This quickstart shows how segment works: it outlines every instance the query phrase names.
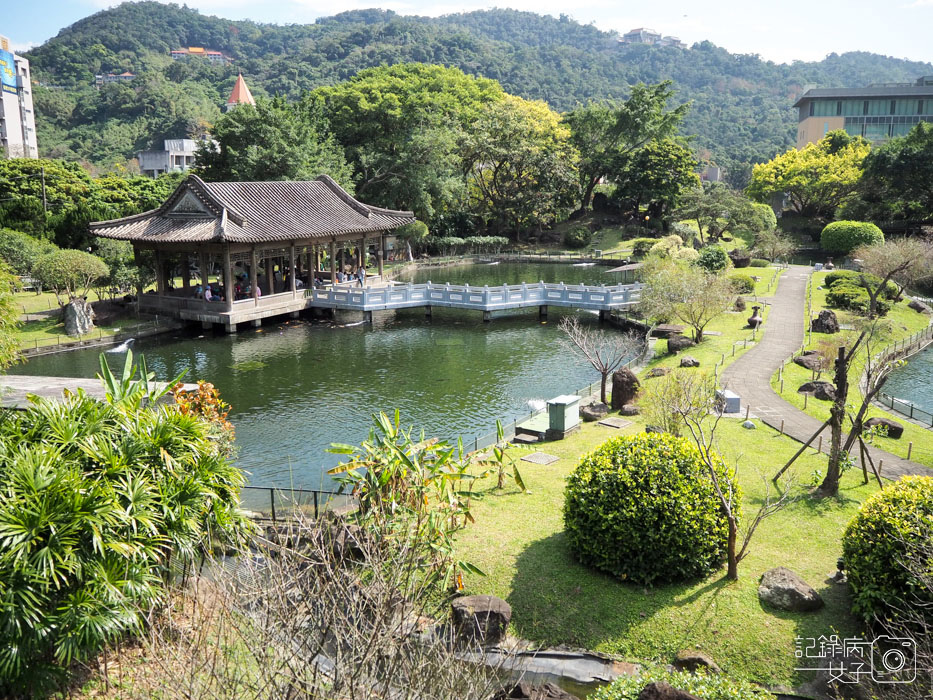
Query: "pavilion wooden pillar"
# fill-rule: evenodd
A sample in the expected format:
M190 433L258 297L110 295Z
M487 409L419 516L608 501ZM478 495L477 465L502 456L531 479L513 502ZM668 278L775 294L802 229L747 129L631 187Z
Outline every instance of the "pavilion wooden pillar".
M336 274L336 240L332 238L330 245L330 260L331 264L330 266L331 284L336 284L337 279Z
M256 247L257 246L253 245L250 254L250 285L251 295L255 302L259 297L258 278L258 257Z
M234 299L234 283L232 269L233 269L229 246L225 246L223 252L224 300L225 306L227 311L232 311Z
M209 278L208 259L206 254L203 250L199 250L199 265L201 273L202 293L209 285Z
M163 257L160 249L155 249L156 286L157 294L161 296L165 294L165 266Z
M266 287L265 294L270 297L274 292L274 258L267 256L264 259L264 269L266 280Z
M384 234L380 234L378 241L377 255L378 273L381 279L384 274L384 250L385 238Z
M366 240L365 235L361 240L359 246L358 252L358 256L359 260L358 265L361 268L365 268L366 250Z
M187 251L182 254L182 287L185 297L190 297L190 261L188 252Z
M140 251L134 243L133 248L134 262L138 269L142 267L142 257ZM138 282L136 286L137 302L144 291L142 283ZM141 277L137 276L137 281Z
M289 275L290 281L289 288L294 298L297 289L296 284L297 269L296 268L296 249L295 242L291 241L289 249L289 264L290 262L289 271L290 271Z

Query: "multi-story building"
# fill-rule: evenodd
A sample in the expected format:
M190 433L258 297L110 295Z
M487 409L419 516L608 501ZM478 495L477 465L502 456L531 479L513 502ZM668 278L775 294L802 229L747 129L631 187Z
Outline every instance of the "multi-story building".
M179 172L186 171L193 166L195 159L195 152L198 142L191 139L166 139L164 143L164 150L140 151L137 156L141 173L151 177L156 177L167 172Z
M183 60L192 56L206 59L213 63L225 63L233 60L220 51L198 47L187 47L173 50L170 53L172 60Z
M10 49L9 39L0 35L0 144L6 157L15 157L38 158L38 153L32 97L29 61L13 54Z
M120 74L109 73L105 74L97 74L95 77L95 83L98 88L105 84L120 82L127 82L132 81L136 77L134 73L127 71Z
M843 129L852 136L862 136L873 142L881 142L891 138L905 135L920 121L933 122L933 75L919 78L915 83L881 84L859 89L853 88L811 89L805 92L793 106L798 109L797 149L821 140L829 131Z
M686 44L673 36L665 36L653 30L645 28L636 28L622 35L620 42L623 43L646 44L664 46L672 46L683 49L687 48Z

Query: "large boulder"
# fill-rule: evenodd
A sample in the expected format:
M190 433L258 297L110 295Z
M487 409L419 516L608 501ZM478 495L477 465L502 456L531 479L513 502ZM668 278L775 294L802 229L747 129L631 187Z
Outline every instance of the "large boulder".
M686 355L681 358L680 367L685 368L694 368L700 366L700 362L695 358L689 355Z
M692 340L682 335L674 335L668 338L667 343L668 352L672 354L679 352L690 347L693 347L695 344Z
M640 383L636 375L628 367L623 367L612 374L611 404L612 410L619 410L625 405L633 402L640 388Z
M663 376L669 374L670 370L669 368L657 367L653 368L646 373L646 377L651 378L655 378Z
M812 381L802 385L797 389L798 393L809 393L819 400L834 401L836 397L836 391L835 387L832 383L825 381Z
M784 567L777 567L764 572L761 578L758 590L759 600L777 609L796 612L805 612L818 610L823 607L824 602L818 593L810 586L796 573Z
M746 249L740 249L736 248L729 252L728 255L735 268L745 268L750 266L751 262L751 253Z
M453 627L459 640L468 643L479 643L485 646L493 646L500 643L505 637L512 613L511 606L505 601L492 595L474 595L455 598L451 604L451 614Z
M609 406L600 402L582 405L579 410L580 417L585 421L590 422L601 420L607 416L609 412Z
M822 364L823 361L821 356L816 350L809 350L802 353L793 359L794 363L807 369L813 371L820 371L823 369Z
M881 417L874 417L865 421L864 425L869 428L876 426L883 426L887 431L887 437L894 439L900 439L904 430L904 426L893 420Z
M672 665L675 670L680 671L687 671L693 673L700 671L705 671L711 673L720 673L721 669L711 657L703 651L687 649L678 652Z
M827 309L820 311L817 317L811 320L811 330L814 332L831 334L838 333L840 329L838 321L834 312Z
M508 689L504 689L495 695L493 700L579 700L577 697L565 691L558 686L552 683L546 683L542 685L536 685L526 682L520 682Z
M634 404L626 404L619 409L619 413L624 416L634 416L640 414L640 410L638 406Z
M908 304L909 308L919 313L929 312L929 308L924 304L914 299L912 299Z
M65 331L67 335L77 337L85 335L91 331L94 327L95 314L92 306L85 298L79 298L71 300L64 308L64 321Z
M697 697L685 691L675 688L669 684L663 681L650 683L639 693L638 700L700 700Z

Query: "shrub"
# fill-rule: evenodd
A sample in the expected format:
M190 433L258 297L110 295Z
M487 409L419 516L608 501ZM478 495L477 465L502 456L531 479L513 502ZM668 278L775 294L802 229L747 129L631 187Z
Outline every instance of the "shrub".
M670 233L677 235L683 240L686 245L690 245L698 235L696 229L687 224L680 222L675 222L670 225Z
M661 667L652 667L641 671L638 675L623 675L611 684L601 688L592 696L592 700L637 700L642 689L651 682L665 682L677 689L685 691L703 700L772 700L775 696L765 690L746 681L729 677L723 674L698 673L694 674L684 671L669 671Z
M757 258L752 258L750 265L752 267L756 267L760 268L769 267L771 264L771 262L765 259Z
M852 595L852 612L868 621L885 617L898 618L905 610L924 611L929 624L933 624L933 590L922 579L930 575L931 539L933 535L933 477L910 476L901 479L869 497L847 527L843 536L843 554Z
M777 217L770 205L762 203L752 202L753 216L752 229L755 231L769 231L777 228Z
M627 581L648 584L692 579L706 575L720 565L727 548L728 524L697 448L685 439L658 433L636 435L610 439L594 451L584 456L569 478L565 494L564 521L570 547L582 562ZM716 454L714 458L721 483L730 483L738 489L734 476Z
M37 261L43 256L58 249L55 245L49 242L38 239L25 233L9 229L0 229L0 260L5 260L16 274L21 276L30 274Z
M847 221L837 221L829 224L823 228L820 237L821 247L825 250L845 255L861 245L884 244L884 237L882 231L874 224L869 222Z
M569 248L576 249L580 249L589 245L592 239L592 234L586 226L578 225L571 228L565 233L564 238L565 245Z
M862 287L856 286L847 281L837 281L828 291L826 295L826 305L831 308L848 310L861 314L868 314L870 303L869 292ZM876 301L876 310L881 315L885 315L891 308L890 302L880 296Z
M647 255L652 247L658 242L658 239L652 238L636 238L631 241L633 245L633 255L643 257Z
M730 280L734 289L737 294L749 294L754 292L755 288L755 280L753 280L751 276L743 274L735 274L730 277Z
M841 282L846 283L852 286L864 287L866 283L872 286L873 288L880 284L880 279L874 275L867 273L845 270L836 270L827 274L824 279L824 286L831 288L836 284ZM888 282L879 296L889 300L896 300L900 295L900 290L897 285L892 282Z
M695 264L709 272L714 273L724 270L731 265L731 261L727 253L722 247L715 245L711 245L703 248L699 251L699 255L695 262Z

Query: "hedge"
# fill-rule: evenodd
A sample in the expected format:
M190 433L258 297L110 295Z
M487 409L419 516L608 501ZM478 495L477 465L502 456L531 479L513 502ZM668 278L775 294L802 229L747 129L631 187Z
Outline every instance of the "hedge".
M821 247L827 251L840 254L847 254L859 246L865 245L884 244L884 237L882 231L874 224L869 222L847 221L837 221L829 224L823 228L820 237Z
M643 670L638 675L623 675L611 684L601 688L591 696L592 700L638 700L640 692L651 682L664 682L679 690L685 691L703 700L774 700L775 696L765 690L746 681L732 678L720 673L715 674L702 672L694 674L684 671L669 671L659 666Z
M626 581L649 584L695 579L706 575L721 565L727 549L728 526L712 482L697 447L685 439L658 433L612 438L583 458L569 477L565 493L564 522L569 545L580 561ZM734 475L716 455L715 466L722 484L731 481L737 490Z

